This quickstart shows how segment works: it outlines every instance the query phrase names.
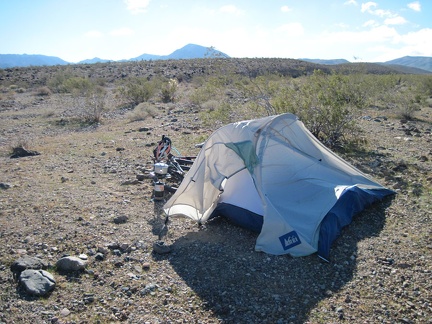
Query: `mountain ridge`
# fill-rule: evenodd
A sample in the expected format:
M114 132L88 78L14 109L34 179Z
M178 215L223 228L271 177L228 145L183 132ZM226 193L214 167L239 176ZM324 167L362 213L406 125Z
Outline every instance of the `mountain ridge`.
M207 58L217 57L220 58L231 58L226 54L217 50L213 47L206 47L194 44L188 44L167 55L143 54L130 59L114 60L102 59L97 57L80 61L76 63L69 62L57 57L38 54L0 54L0 68L26 67L31 66L47 66L58 65L81 64L90 64L112 62L122 62L146 60L192 59ZM404 73L412 73L417 74L432 73L432 57L418 56L406 56L385 62L369 62L385 65L393 68L397 71ZM317 64L330 65L350 64L352 63L344 59L315 59L301 58L300 60Z

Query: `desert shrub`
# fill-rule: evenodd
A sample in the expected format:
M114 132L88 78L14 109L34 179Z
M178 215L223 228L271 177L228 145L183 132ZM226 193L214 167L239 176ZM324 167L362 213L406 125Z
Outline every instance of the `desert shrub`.
M66 79L63 83L63 92L70 93L70 94L84 96L89 92L93 91L96 86L96 84L91 80L87 78L81 77L73 77Z
M235 89L234 91L238 98L248 103L248 105L254 112L261 112L261 114L270 115L278 114L277 108L271 104L272 98L276 97L281 90L290 79L291 78L283 78L279 75L269 74L270 75L260 76L254 78L250 77L244 77L237 80L235 84Z
M157 89L160 82L159 80L149 80L146 78L129 78L126 82L117 89L121 97L129 104L134 106L140 103L145 102L152 98L155 94Z
M318 70L312 76L305 78L292 79L289 85L284 88L276 97L272 99L271 104L277 113L290 112L295 114L304 122L306 126L321 142L330 147L336 147L341 145L346 140L346 136L356 130L355 125L355 120L358 115L358 109L364 108L368 105L367 94L362 86L362 80L360 76L350 76L335 74L327 75Z
M144 102L139 104L135 107L133 111L132 111L128 114L128 118L130 122L141 121L146 119L150 117L154 117L157 116L158 110L157 112L157 108L153 105L147 102Z
M161 94L160 94L162 102L166 103L173 102L175 101L177 89L178 89L178 81L175 79L171 79L167 81L169 82L164 82L161 89Z
M85 90L80 88L73 91L72 95L74 106L74 112L76 117L81 123L88 124L93 124L101 122L102 115L105 109L106 99L106 90L102 87L93 84L86 89Z
M232 105L225 101L220 103L217 106L213 100L212 104L209 108L209 110L201 111L200 115L202 120L206 125L210 125L217 128L223 125L234 121L232 117L233 107Z
M203 83L203 85L195 89L190 96L189 99L192 104L202 107L204 103L210 100L216 100L223 101L227 86L224 83L218 76L213 76L215 77L210 77L207 81Z
M401 118L409 120L413 119L416 111L420 110L422 103L422 98L411 91L407 90L403 91L393 92L392 102L396 115Z
M101 122L102 115L106 107L106 90L91 79L82 77L70 77L63 80L62 84L57 89L61 89L62 92L70 94L72 104L69 109L68 108L66 114L76 122L80 124L93 124ZM67 101L65 104L69 104Z
M53 92L58 93L64 93L68 92L66 88L65 87L65 82L69 79L73 77L73 74L67 69L65 70L61 70L54 74L54 76L47 81L47 85Z
M423 76L422 79L421 86L422 84L423 91L425 95L427 98L431 98L432 96L432 76Z
M47 86L43 86L38 88L34 91L34 93L35 95L40 96L49 96L53 93L52 92Z

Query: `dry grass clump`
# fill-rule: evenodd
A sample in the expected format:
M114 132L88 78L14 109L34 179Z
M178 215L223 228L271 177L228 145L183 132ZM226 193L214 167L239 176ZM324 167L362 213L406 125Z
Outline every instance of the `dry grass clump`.
M129 122L142 121L150 117L152 117L153 118L157 116L158 112L157 108L152 104L148 102L142 102L135 107L133 111L132 111L128 114L128 118Z
M38 88L34 91L34 94L37 96L48 96L52 95L52 91L46 86L43 86Z

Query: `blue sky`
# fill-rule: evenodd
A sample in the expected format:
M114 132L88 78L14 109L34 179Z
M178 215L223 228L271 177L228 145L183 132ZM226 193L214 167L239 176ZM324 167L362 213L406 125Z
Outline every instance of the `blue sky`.
M189 43L215 48L233 57L258 57L344 59L351 61L381 62L405 56L432 56L432 0L383 0L371 1L349 0L216 0L209 1L189 0L0 0L0 54L40 54L59 57L69 62L75 62L96 57L113 60L128 59L144 54L167 55Z

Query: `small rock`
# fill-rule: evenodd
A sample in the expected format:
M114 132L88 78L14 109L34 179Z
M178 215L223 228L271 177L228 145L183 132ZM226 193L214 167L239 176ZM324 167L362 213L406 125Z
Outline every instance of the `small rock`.
M139 180L137 179L133 179L135 180L127 180L121 183L121 185L134 185L139 184Z
M166 254L171 252L172 250L172 248L164 243L163 241L158 241L153 244L153 251L158 254Z
M13 153L10 158L17 158L31 156L35 156L40 155L40 153L36 151L32 150L29 150L25 148L20 146L21 147L17 147L13 148Z
M146 179L146 176L143 174L137 174L136 177L138 181L142 181Z
M105 255L102 253L98 252L97 254L96 252L95 259L99 261L103 261L105 259Z
M86 266L87 262L77 257L72 256L68 256L62 258L57 261L56 265L58 270L67 272L83 270Z
M107 254L109 251L109 247L110 249L109 245L108 248L102 247L104 246L100 246L97 248L97 252L104 254ZM113 244L112 242L111 244ZM118 248L118 245L117 246Z
M123 224L127 222L128 221L128 217L124 215L120 216L118 216L113 219L113 222L116 224Z
M150 283L146 285L144 289L142 289L140 293L141 293L142 296L146 295L152 292L158 288L158 286L157 285L153 283Z
M6 190L12 187L11 186L11 185L7 183L0 183L0 189Z
M123 243L119 244L119 249L123 252L130 252L131 250L130 244L126 243Z
M60 316L62 317L66 317L71 313L69 309L65 308L63 308L60 312Z

